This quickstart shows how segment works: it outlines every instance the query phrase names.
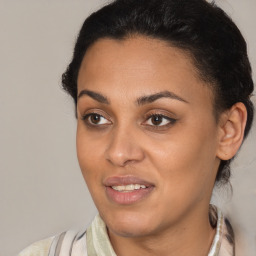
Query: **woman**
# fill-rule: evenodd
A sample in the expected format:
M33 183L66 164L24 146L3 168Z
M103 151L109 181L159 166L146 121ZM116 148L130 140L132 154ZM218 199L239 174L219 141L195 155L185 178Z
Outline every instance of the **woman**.
M72 61L63 75L63 88L74 98L77 120L77 151L80 167L99 214L88 228L80 231L69 231L37 243L24 250L20 255L90 255L124 256L129 255L235 255L234 235L230 223L215 206L209 205L214 185L220 185L228 182L230 174L229 164L237 152L250 129L253 117L253 106L250 100L253 89L250 64L247 55L246 44L239 30L220 8L203 0L116 0L90 16L84 23L77 40Z

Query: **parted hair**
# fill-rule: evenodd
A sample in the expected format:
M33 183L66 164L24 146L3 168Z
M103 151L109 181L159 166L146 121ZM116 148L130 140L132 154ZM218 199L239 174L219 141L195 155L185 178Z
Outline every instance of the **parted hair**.
M204 0L115 0L89 16L84 22L80 31L76 42L72 59L65 72L62 76L62 87L73 97L76 106L77 102L77 79L82 60L88 48L99 39L106 38L110 38L118 40L123 40L132 36L140 35L152 38L163 40L173 46L183 50L190 55L201 79L207 83L212 89L214 96L213 110L217 121L221 112L231 108L236 102L242 102L245 106L247 110L247 120L244 135L246 137L251 127L253 119L254 108L250 98L254 89L250 64L247 53L247 45L240 31L228 15L213 2L210 3ZM224 184L228 182L230 177L230 160L226 161L222 160L219 167L216 179L216 184Z

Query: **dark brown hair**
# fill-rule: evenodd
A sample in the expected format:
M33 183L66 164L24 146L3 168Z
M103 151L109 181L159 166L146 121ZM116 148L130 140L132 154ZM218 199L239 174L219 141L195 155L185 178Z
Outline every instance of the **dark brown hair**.
M252 125L254 108L250 98L254 88L251 73L251 68L247 54L247 46L245 41L238 28L222 9L218 7L213 3L209 3L204 0L116 0L90 15L85 21L81 29L76 43L72 60L62 78L62 84L64 89L73 97L75 104L77 104L77 78L81 63L87 49L100 38L110 38L118 40L122 40L134 34L142 35L163 40L174 46L184 50L190 54L202 79L210 84L214 93L214 108L217 119L221 112L230 108L237 102L241 102L246 106L248 116L244 135L246 137ZM228 182L230 175L230 160L226 161L221 161L216 179L217 183L224 183Z

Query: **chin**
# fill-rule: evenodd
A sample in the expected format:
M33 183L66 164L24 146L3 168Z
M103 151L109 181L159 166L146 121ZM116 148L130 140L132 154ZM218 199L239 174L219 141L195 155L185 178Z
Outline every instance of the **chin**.
M111 214L111 216L106 216L106 215L102 217L107 226L110 231L119 236L126 237L140 237L148 235L152 233L153 232L152 227L153 225L152 220L148 214L143 214L136 212L132 213L129 213Z
M115 223L115 225L114 226L110 225L108 227L109 230L116 235L123 237L134 237L132 238L139 237L143 237L151 234L153 232L149 229L148 225L140 225L125 223Z

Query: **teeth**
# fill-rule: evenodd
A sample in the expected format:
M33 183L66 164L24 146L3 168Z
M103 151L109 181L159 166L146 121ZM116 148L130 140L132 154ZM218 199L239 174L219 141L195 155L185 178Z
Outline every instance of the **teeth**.
M130 184L128 185L112 186L113 189L121 192L127 191L131 191L141 189L145 189L146 187L145 185L135 184Z
M139 184L135 184L134 187L134 189L140 189L140 185Z

